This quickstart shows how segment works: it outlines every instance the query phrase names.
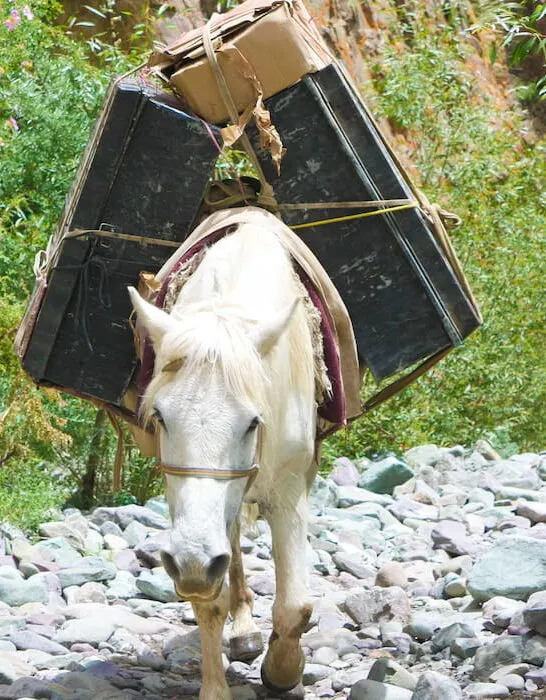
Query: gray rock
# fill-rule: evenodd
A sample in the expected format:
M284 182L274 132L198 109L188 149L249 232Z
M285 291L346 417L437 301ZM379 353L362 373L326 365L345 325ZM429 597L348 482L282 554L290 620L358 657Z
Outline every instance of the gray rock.
M88 532L84 541L83 550L87 555L95 556L100 554L103 548L104 544L103 538L101 534L95 530L90 528Z
M13 665L6 659L0 658L0 684L11 685L18 677L17 673Z
M442 624L440 620L437 616L433 616L426 612L414 613L408 624L404 627L404 631L409 634L415 639L421 642L427 641L431 639L437 629L441 628Z
M358 486L373 492L383 494L392 494L396 486L404 483L414 476L414 472L402 461L394 457L388 457L377 462L373 462L366 468L359 481Z
M435 548L442 549L453 555L458 556L472 554L475 550L475 546L471 539L467 537L465 526L462 523L451 520L443 520L433 527L431 535Z
M443 592L445 597L450 598L454 598L466 596L468 591L467 591L465 579L459 577L455 577L448 580L446 576Z
M26 630L21 630L10 635L10 641L14 644L17 649L22 650L35 649L52 655L67 654L66 648L60 644L55 642L48 638L34 632Z
M419 678L411 700L460 700L463 696L462 690L457 682L448 677L434 671L425 671Z
M85 642L93 645L97 645L101 642L107 641L114 631L115 627L114 623L110 619L102 617L71 620L65 622L59 631L54 635L53 639L55 642L69 646L76 643Z
M46 558L50 558L62 567L73 565L82 559L82 555L75 549L67 539L59 537L41 541L35 548Z
M389 507L389 511L401 521L409 518L419 520L424 520L437 521L439 516L438 507L420 503L407 497L402 497Z
M311 659L312 663L317 664L324 666L328 666L338 659L338 655L334 648L330 647L320 647L314 651Z
M60 677L57 682L72 694L65 696L71 700L111 700L127 700L127 696L124 692L117 689L105 679L95 677L86 671L80 672L72 672ZM64 698L61 693L59 699ZM52 700L56 700L55 695Z
M132 612L126 606L118 605L111 605L89 604L69 605L64 611L65 616L70 619L107 618L116 628L121 627L134 634L140 634L153 635L172 630L172 625L166 621L155 618L145 618ZM151 601L139 601L139 603L151 603Z
M506 687L509 691L516 690L523 690L525 686L525 682L523 677L519 675L515 674L507 674L500 677L497 682L501 685Z
M481 439L476 441L475 448L476 452L480 454L486 459L490 461L500 461L502 458L496 450L492 446L487 440Z
M129 549L116 552L113 560L119 572L120 571L125 571L130 573L134 576L138 576L142 569L143 568L134 551Z
M434 634L432 638L432 648L435 653L451 646L456 639L463 638L475 638L476 634L474 629L469 624L461 622L455 622L443 628Z
M409 465L417 467L422 466L434 466L438 460L442 457L443 452L436 444L430 444L411 448L404 453L404 458Z
M535 470L515 460L510 459L502 461L489 468L485 474L484 479L486 487L494 491L497 484L502 486L534 491L540 487L540 478Z
M482 642L477 638L457 638L452 643L450 647L451 652L456 656L462 659L468 659L473 657L478 649L482 646Z
M82 548L89 528L87 520L79 514L67 517L64 521L55 521L43 523L39 526L39 531L41 535L47 538L64 538L78 548Z
M468 578L467 585L469 591L475 599L482 602L498 595L525 601L533 593L546 589L546 542L530 538L518 536L502 536L494 543L493 547L478 559Z
M168 520L162 515L146 507L132 504L128 505L110 508L102 507L95 509L90 517L91 521L99 525L109 520L118 524L123 530L128 527L131 522L135 520L140 523L148 527L163 530L169 528Z
M135 577L129 571L118 570L115 578L108 582L108 587L106 591L106 598L110 599L115 598L126 600L130 598L134 598L138 596L139 590L137 586Z
M272 596L275 592L275 583L274 576L267 574L257 574L249 577L247 582L250 588L256 593L261 596Z
M470 683L465 689L465 696L473 700L477 700L481 698L493 698L506 697L510 695L510 691L506 687L496 683L487 683L484 682L480 683Z
M304 668L302 681L304 686L314 685L320 681L330 676L332 669L328 666L315 663L307 663Z
M403 589L394 586L389 588L374 587L370 591L358 592L348 595L345 604L346 611L357 624L364 625L382 620L396 620L404 624L410 623L411 615L411 609L408 597Z
M12 578L0 575L0 600L12 607L17 607L29 603L47 603L51 593L60 592L59 581L55 574L49 573L39 573L32 576L28 580L23 579L17 571L15 571L16 576Z
M523 619L526 625L540 634L546 636L546 589L532 594L529 598L523 610Z
M149 509L161 515L167 519L169 518L169 506L164 496L156 496L147 500L144 506Z
M174 589L173 583L171 579L163 569L155 569L152 571L144 570L136 580L136 586L138 590L150 599L159 601L164 603L177 601L178 597Z
M521 637L513 636L504 636L496 639L491 643L481 647L477 650L474 659L474 665L473 674L474 678L480 681L487 681L492 673L499 668L508 664L520 663L523 659L524 644Z
M374 581L376 573L370 562L370 559L366 552L340 552L333 553L332 559L339 570L347 572L359 579Z
M100 527L100 532L104 537L108 534L117 536L122 538L123 534L122 529L115 522L109 521L105 521Z
M543 667L539 669L534 669L525 674L526 686L528 681L529 682L533 683L533 689L546 687L546 667Z
M535 665L539 666L543 665L546 659L546 637L539 635L535 635L525 639L523 653L523 661Z
M403 589L408 583L408 578L404 567L398 562L393 561L382 565L377 573L375 583L376 586L384 587L397 586Z
M148 535L148 528L142 524L137 521L132 521L127 527L123 533L123 536L127 542L129 546L134 548L146 539Z
M337 491L338 497L337 503L339 508L348 508L362 504L369 503L377 503L381 505L388 505L393 502L391 497L384 494L375 493L362 487L354 486L340 486Z
M372 680L365 679L357 681L352 687L349 696L349 700L412 700L412 691L392 685L382 683Z
M479 504L486 508L492 508L494 505L495 498L494 494L490 491L480 488L473 488L468 495L468 502L473 503Z
M328 478L332 480L337 486L356 486L360 477L360 474L354 463L349 459L345 457L340 457L334 461L332 470Z
M525 663L521 663L519 664L511 664L500 668L496 671L490 675L489 680L494 683L499 682L501 678L507 675L518 675L522 678L529 670L529 665Z
M523 611L525 605L523 602L502 596L495 596L483 604L482 608L483 614L486 619L491 619L496 626L502 628L507 628L516 614Z
M402 666L391 659L384 658L376 660L369 671L367 679L383 683L383 682L410 690L414 690L417 684L417 677Z
M536 502L522 501L517 504L516 513L519 515L529 519L532 523L540 523L538 522L546 523L546 502Z
M127 549L129 545L125 538L114 534L109 533L104 536L104 545L107 550L111 550L115 552Z
M233 700L256 700L257 696L255 690L251 686L243 685L238 686L231 686L230 688Z
M325 479L319 475L316 475L309 493L309 502L310 510L315 513L320 513L327 507L336 506L338 497L337 494L338 488L332 481Z
M106 603L105 587L103 584L96 582L89 582L79 586L70 586L64 589L63 594L68 604L85 603Z
M115 578L116 574L116 567L111 563L106 561L100 557L94 556L81 558L77 563L69 568L63 569L58 573L59 580L63 589L70 586L78 586L90 582L106 581Z

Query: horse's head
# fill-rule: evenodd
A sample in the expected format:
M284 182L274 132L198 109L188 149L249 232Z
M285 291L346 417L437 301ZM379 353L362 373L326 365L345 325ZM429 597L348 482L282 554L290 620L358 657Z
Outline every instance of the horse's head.
M144 417L155 419L159 436L157 457L165 467L166 493L172 520L170 544L162 553L162 561L180 597L196 601L213 600L218 594L231 559L231 533L250 479L250 469L258 457L259 435L270 419L268 401L270 381L264 359L276 344L296 308L297 301L270 319L258 322L246 318L231 305L192 304L179 315L170 315L143 300L134 289L130 288L131 300L140 320L153 342L156 358L153 378L143 399Z

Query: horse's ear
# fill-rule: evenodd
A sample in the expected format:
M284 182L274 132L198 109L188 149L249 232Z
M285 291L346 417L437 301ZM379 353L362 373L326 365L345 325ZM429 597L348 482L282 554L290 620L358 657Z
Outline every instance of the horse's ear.
M151 338L154 346L157 346L167 331L174 328L174 321L167 313L144 300L134 287L128 287L129 294L133 307L137 314L140 322L147 331Z
M286 328L296 309L300 300L298 296L291 304L264 322L259 323L253 332L253 340L256 347L262 355L267 354L274 346Z

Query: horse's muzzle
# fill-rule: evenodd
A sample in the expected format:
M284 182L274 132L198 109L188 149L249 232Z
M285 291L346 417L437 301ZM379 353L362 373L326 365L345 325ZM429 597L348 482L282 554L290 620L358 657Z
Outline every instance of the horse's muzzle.
M208 602L215 599L219 594L232 557L226 552L209 558L203 557L195 557L185 558L179 555L175 557L171 552L164 549L161 553L161 558L166 571L173 580L176 593L181 599L193 602Z

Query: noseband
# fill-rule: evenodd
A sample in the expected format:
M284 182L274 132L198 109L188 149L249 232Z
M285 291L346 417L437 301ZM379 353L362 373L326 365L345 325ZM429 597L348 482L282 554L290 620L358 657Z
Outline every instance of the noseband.
M259 471L259 466L256 462L250 467L242 469L233 469L215 468L200 466L191 466L173 465L162 463L158 457L158 465L165 474L198 478L208 478L220 481L225 481L247 477L248 479L245 489L245 493L249 490ZM183 365L183 359L179 358L168 363L162 368L161 372L177 372ZM258 445L261 443L261 430L259 433ZM156 443L157 454L159 455L159 443ZM260 447L258 446L258 455L260 451Z
M168 474L180 476L185 476L197 478L209 478L222 481L248 477L246 488L248 490L259 472L259 464L253 464L250 468L240 469L219 469L207 467L193 466L182 466L160 463L159 465L164 474Z

